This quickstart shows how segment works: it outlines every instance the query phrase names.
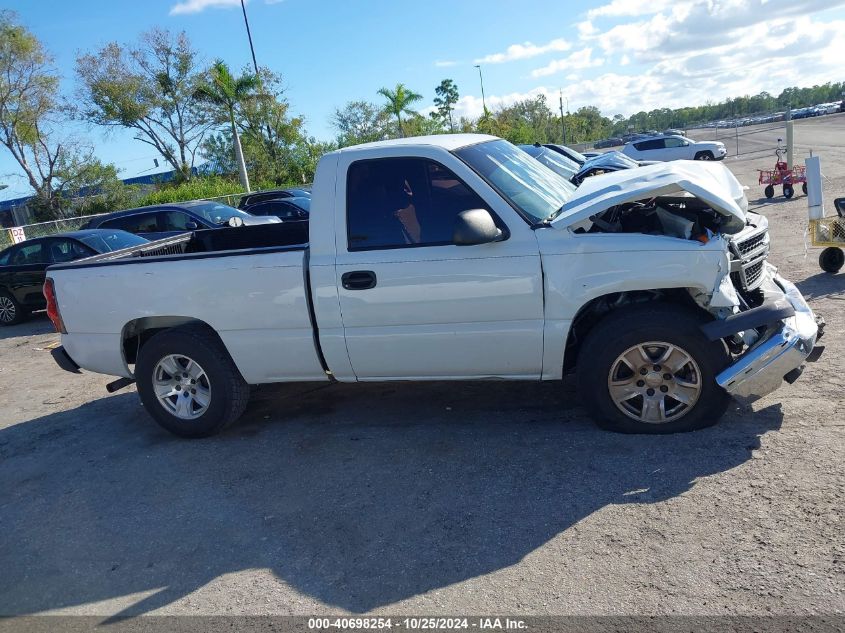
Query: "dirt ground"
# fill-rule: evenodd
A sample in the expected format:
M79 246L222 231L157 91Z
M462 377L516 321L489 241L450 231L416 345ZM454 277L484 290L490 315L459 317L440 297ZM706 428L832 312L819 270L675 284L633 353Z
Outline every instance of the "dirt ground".
M821 273L817 250L805 246L806 198L764 200L754 170L772 165L773 154L724 161L749 188L750 203L771 219L772 260L828 322L822 358L808 367L800 380L751 405L736 402L720 425L700 432L664 437L621 436L600 431L588 420L572 384L441 383L347 386L298 385L258 389L244 419L220 437L199 441L180 441L157 427L143 412L133 388L107 396L105 376L66 374L53 364L47 348L58 340L43 315L0 333L0 614L307 614L376 612L398 614L845 614L845 376L845 276ZM797 155L822 155L826 204L845 193L845 114L796 122ZM776 131L745 138L773 148Z

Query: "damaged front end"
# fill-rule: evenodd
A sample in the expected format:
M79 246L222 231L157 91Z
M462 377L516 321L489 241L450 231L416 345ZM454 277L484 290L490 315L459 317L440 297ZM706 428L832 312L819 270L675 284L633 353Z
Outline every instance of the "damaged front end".
M687 291L697 305L712 314L713 320L702 326L703 334L712 341L722 340L731 354L732 363L716 377L717 383L733 396L761 397L777 389L785 378L790 383L799 376L821 333L823 321L814 314L796 287L777 274L777 269L766 261L769 251L768 221L764 216L748 212L744 190L733 175L721 165L696 165L679 161L668 166L649 166L608 175L585 181L552 224L584 237L597 234L636 234L653 237L648 241L636 239L641 246L648 243L655 252L684 251L690 254L690 262L703 260L692 258L697 253L709 253L713 273L712 285L706 282L687 286Z
M823 329L823 320L815 315L795 285L778 275L776 268L767 262L763 262L759 292L762 298L759 306L738 311L725 319L718 319L703 326L702 331L711 340L724 339L734 355L734 362L716 377L717 383L732 395L747 397L761 397L777 389L784 379L791 383L800 376L805 361L810 356Z

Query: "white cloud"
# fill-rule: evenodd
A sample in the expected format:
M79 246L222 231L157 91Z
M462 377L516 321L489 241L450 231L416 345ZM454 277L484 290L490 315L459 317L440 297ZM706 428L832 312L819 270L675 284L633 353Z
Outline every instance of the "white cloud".
M600 66L605 62L602 58L592 59L592 48L584 48L571 54L565 58L553 61L543 67L536 69L531 72L532 77L540 77L552 75L560 72L576 70Z
M240 5L240 0L185 0L172 6L170 10L170 15L191 14L201 12L208 8L232 8Z
M500 63L531 58L551 52L557 52L569 50L571 46L570 42L560 38L551 41L544 45L539 46L529 42L511 45L503 52L488 55L482 58L474 60L476 64L491 63Z
M457 61L447 60L439 60L434 62L434 66L440 68L446 68L455 66L459 63Z
M603 5L590 10L586 13L589 21L599 17L618 17L629 16L650 15L661 11L670 6L682 3L677 0L612 0L609 4Z

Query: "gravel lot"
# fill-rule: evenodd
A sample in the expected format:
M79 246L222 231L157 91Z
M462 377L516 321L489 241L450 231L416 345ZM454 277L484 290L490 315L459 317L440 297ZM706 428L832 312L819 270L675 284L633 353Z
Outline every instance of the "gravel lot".
M441 383L346 386L281 386L258 389L244 419L221 437L183 442L158 429L144 413L133 388L107 396L104 375L67 375L53 364L47 348L58 340L44 316L0 332L0 614L300 614L377 612L399 614L845 614L845 376L845 273L829 276L818 269L816 248L805 254L806 198L763 200L755 169L773 165L774 155L724 161L749 188L749 200L771 218L772 259L828 321L824 355L795 383L752 405L736 403L718 427L670 437L619 436L597 430L587 418L572 384ZM845 114L796 122L798 151L822 154L826 202L845 193ZM771 147L777 132L744 138Z

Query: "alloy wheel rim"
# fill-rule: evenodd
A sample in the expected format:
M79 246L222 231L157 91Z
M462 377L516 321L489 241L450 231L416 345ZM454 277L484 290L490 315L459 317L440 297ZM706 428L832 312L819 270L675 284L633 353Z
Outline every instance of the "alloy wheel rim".
M652 341L630 347L617 357L611 366L607 383L610 396L617 408L629 418L648 424L663 424L672 422L684 416L694 407L700 396L702 388L701 371L692 356L679 346L664 342Z
M4 322L9 323L15 319L16 313L16 308L12 300L5 296L0 296L0 320Z
M189 357L179 354L171 354L161 359L153 370L153 389L159 403L168 413L182 420L195 420L206 412L211 402L211 386L207 375L201 366Z

